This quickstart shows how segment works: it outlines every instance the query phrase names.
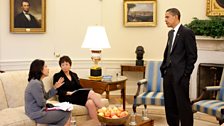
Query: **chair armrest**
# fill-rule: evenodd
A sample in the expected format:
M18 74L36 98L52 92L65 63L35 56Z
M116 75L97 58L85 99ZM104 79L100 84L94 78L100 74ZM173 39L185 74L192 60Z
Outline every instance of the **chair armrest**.
M203 99L204 96L207 91L216 91L220 90L221 86L208 86L204 87L204 88L202 92L199 97L194 100L191 101L192 104L194 104L194 103L199 101Z
M141 88L140 89L141 85L146 84L147 84L147 79L141 79L143 80L139 80L137 83L138 86L137 91L134 97L135 98L138 96Z
M137 84L139 85L146 84L147 83L147 79L142 79L140 80L139 80Z
M220 90L221 86L206 86L204 89L207 91L215 91Z

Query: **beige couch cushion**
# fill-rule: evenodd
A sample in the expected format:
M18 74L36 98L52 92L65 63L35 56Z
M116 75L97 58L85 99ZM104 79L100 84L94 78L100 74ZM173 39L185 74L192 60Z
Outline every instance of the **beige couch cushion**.
M6 98L2 84L1 78L3 77L1 75L3 74L0 74L0 110L4 109L8 107L7 104Z
M15 72L10 72L2 73L1 75L1 79L5 93L7 102L9 107L12 108L24 105L24 93L26 86L28 83L28 72L26 71L13 71Z
M19 106L23 106L24 104L24 97L25 89L28 83L28 71L11 71L13 72L8 72L0 74L1 76L0 80L1 79L5 93L6 99L10 108L18 107ZM44 82L46 91L47 91L52 87L53 83L52 81L54 73L60 71L60 68L55 68L51 69L50 67L49 76L44 79L43 82ZM4 94L2 94L3 92L0 85L0 98L3 97L3 101L1 99L0 103L2 102L4 102ZM5 107L5 103L4 103L0 105L1 106L0 108Z
M36 126L36 124L33 120L29 119L30 118L26 116L24 112L24 107L20 107L16 108L8 108L0 111L1 118L0 125L1 126Z

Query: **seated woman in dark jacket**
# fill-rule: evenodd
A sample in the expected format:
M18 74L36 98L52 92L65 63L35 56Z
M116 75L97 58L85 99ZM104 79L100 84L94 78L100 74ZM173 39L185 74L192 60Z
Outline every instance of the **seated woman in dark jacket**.
M71 113L66 111L59 111L61 110L55 111L47 111L45 110L46 106L46 100L51 97L55 95L58 91L56 89L60 87L63 83L64 79L60 78L48 92L45 91L43 82L42 81L49 73L49 68L48 70L47 66L43 60L42 60L37 59L32 62L30 67L28 80L29 82L25 90L25 112L27 116L36 122L42 124L54 125L61 126L70 126L70 119Z
M100 98L94 91L90 90L85 90L77 91L73 93L72 91L74 91L78 89L81 89L82 87L80 84L79 79L76 73L70 71L72 63L70 58L68 56L64 56L60 58L59 63L61 70L60 72L55 74L54 77L53 82L55 82L59 80L59 78L63 77L64 79L64 83L61 87L56 90L58 90L59 100L61 102L65 102L63 101L69 102L73 104L77 104L79 105L86 106L89 112L90 117L98 121L97 116L97 107L100 108L102 107L102 103Z

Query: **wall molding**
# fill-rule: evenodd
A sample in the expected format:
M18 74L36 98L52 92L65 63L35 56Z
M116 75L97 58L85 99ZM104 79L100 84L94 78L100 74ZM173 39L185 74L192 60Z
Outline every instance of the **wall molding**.
M135 59L104 59L100 62L100 66L101 66L103 70L103 74L107 74L115 76L118 72L119 75L120 71L120 65L123 64L135 64ZM14 71L25 70L29 70L30 62L31 64L32 60L17 60L13 61L0 61L0 70L6 71ZM88 75L89 75L89 70L93 63L91 60L87 59L75 59L77 60L72 60L73 64L72 65L72 70L74 70L79 76L80 77L84 77ZM198 63L201 60L197 60L199 61L194 65L196 65L193 73L192 74L190 89L190 97L191 99L195 99L196 97L196 76ZM58 59L48 59L50 60L45 60L49 68L59 67L58 63ZM129 76L133 74L130 73L125 73L130 77L128 80L129 87L132 84L137 84L135 83L139 80L136 80L135 76ZM131 94L134 92L127 91L127 93ZM119 92L116 92L114 93L119 95ZM150 59L152 60L160 60L158 59ZM148 61L149 59L145 59L143 60ZM200 52L199 55L202 55Z
M198 50L202 50L213 51L224 51L224 39L223 37L219 38L214 38L206 36L196 36Z
M31 62L33 61L31 60L14 60L10 61L0 61L0 70L7 71L13 71L24 70L28 70ZM135 60L131 59L105 59L101 61L100 61L99 65L104 68L115 69L120 69L120 65L123 64L135 64ZM93 62L91 60L87 59L75 59L77 60L72 60L72 69L88 69L92 66ZM58 59L49 59L44 61L47 63L48 67L59 67L58 63Z

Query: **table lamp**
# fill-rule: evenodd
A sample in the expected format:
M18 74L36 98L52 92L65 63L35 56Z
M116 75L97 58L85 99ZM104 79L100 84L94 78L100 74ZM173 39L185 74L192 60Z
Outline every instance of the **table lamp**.
M90 70L90 76L89 78L93 80L101 80L102 78L102 69L98 64L98 63L101 59L101 53L102 49L106 48L110 48L110 45L107 36L105 28L102 26L89 26L87 29L83 43L81 47L84 48L88 48L90 49L92 54L91 58L94 63Z

